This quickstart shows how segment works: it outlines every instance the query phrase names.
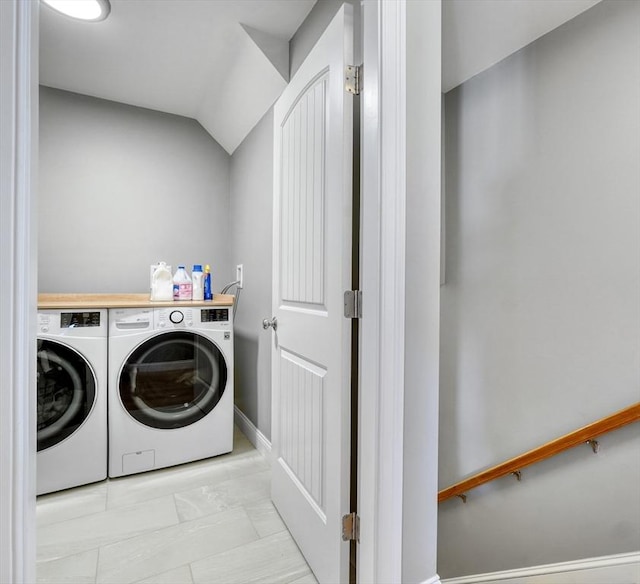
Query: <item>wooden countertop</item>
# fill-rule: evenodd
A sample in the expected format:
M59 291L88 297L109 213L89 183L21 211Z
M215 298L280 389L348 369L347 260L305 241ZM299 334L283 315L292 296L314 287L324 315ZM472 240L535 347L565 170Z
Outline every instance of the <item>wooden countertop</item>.
M150 301L148 293L108 294L81 294L69 293L65 294L53 293L40 293L38 297L38 309L101 308L142 308L165 307L210 306L232 306L234 302L234 295L227 295L215 294L212 301L178 301L160 302Z

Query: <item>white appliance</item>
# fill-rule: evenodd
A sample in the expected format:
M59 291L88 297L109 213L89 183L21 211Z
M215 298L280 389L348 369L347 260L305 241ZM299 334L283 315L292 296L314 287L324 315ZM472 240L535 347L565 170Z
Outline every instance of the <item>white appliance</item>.
M119 309L109 311L109 477L116 477L179 464L230 452L233 447L233 337L231 307L204 306L198 307Z
M107 341L108 328L107 309L39 310L38 315L37 358L37 495L43 494L106 479L107 473Z

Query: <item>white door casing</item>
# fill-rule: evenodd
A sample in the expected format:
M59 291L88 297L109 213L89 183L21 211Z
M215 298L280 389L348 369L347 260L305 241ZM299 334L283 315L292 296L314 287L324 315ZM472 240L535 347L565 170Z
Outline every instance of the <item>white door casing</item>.
M0 4L0 267L3 278L0 299L0 447L2 454L0 458L0 581L15 584L35 582L35 504L36 416L35 393L26 389L35 388L36 290L37 272L35 194L37 171L38 113L38 3L3 0Z
M403 556L404 404L405 389L406 187L406 1L363 0L363 38L364 78L362 98L362 181L361 284L363 295L363 317L361 321L358 480L358 511L361 517L357 564L359 583L402 583ZM427 446L437 451L437 442Z
M274 107L274 197L273 316L277 319L272 360L273 402L272 450L273 454L272 499L320 583L348 582L349 544L341 540L341 516L349 511L350 440L350 321L343 316L343 292L351 286L352 145L353 135L352 96L344 90L344 73L353 56L353 7L345 4L337 13Z

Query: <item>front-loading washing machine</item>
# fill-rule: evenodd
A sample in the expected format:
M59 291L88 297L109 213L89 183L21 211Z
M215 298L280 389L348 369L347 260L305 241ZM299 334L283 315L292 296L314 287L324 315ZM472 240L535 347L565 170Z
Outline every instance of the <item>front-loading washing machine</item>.
M230 452L233 447L233 337L231 307L209 306L170 307L109 310L109 477L116 477L180 464Z
M108 323L106 309L74 309L38 310L37 361L37 447L36 467L38 495L69 488L106 479L107 473L107 343Z

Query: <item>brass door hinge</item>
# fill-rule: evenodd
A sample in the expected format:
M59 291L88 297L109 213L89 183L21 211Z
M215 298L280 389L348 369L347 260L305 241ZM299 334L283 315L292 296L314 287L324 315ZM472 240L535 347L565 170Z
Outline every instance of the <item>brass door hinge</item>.
M354 512L343 516L342 521L342 541L359 541L359 519L358 515Z

